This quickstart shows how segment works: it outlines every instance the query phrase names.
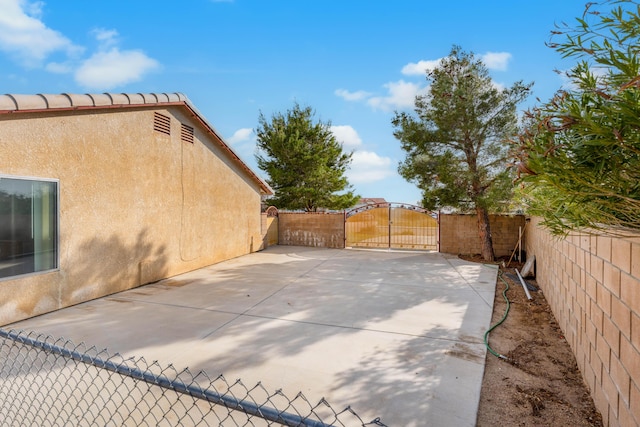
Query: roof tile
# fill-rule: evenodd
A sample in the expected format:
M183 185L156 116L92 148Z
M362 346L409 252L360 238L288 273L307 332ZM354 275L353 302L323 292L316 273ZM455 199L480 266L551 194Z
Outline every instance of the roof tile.
M45 96L39 95L8 95L13 98L17 107L17 110L26 110L43 109L47 109L48 107Z
M48 108L67 108L71 106L71 99L67 96L63 94L57 95L44 95L43 93L42 97L45 98Z
M108 93L107 95L111 98L113 106L114 105L130 105L131 103L127 94L118 94Z
M12 94L0 95L0 114L22 111L53 110L74 110L80 108L86 109L97 108L121 108L127 106L161 106L165 104L175 105L181 104L192 112L194 116L219 142L221 147L225 149L235 160L259 185L264 194L273 194L273 191L265 181L253 172L224 140L215 129L195 107L183 93L125 93L115 94L111 93L97 94L72 94L64 93L58 94L20 95Z
M13 98L9 95L0 95L0 110L13 111L17 110L17 106Z

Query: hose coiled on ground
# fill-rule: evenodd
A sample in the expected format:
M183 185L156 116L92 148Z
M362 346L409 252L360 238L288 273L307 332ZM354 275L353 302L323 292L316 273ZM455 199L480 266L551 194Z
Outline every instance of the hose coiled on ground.
M507 281L503 278L503 274L501 270L499 270L498 275L499 279L505 284L505 288L502 294L506 302L506 309L504 314L500 321L499 321L488 329L484 335L484 342L486 347L489 352L495 356L504 360L508 360L507 357L495 351L489 346L488 341L488 337L491 331L503 323L506 319L510 309L510 302L506 294L509 289L509 285Z

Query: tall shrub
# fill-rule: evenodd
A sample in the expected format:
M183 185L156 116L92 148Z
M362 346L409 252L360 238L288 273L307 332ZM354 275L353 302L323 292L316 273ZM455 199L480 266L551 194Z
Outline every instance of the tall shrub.
M584 13L573 26L563 25L554 30L550 47L566 58L575 58L578 62L566 73L569 83L550 100L527 114L528 125L517 141L518 168L524 183L524 192L530 213L544 217L543 224L556 234L564 234L573 229L586 228L616 230L622 228L640 229L640 4L631 0L610 0L600 4L590 3Z

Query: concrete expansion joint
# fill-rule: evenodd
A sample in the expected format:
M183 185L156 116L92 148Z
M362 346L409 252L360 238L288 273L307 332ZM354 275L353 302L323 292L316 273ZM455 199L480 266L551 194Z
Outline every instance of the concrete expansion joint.
M453 269L467 285L470 289L474 291L489 308L491 308L492 304L485 300L474 285L468 280L467 280L461 272L451 263L449 259L445 257L446 262L450 265ZM482 268L486 267L487 265L485 264L481 264Z

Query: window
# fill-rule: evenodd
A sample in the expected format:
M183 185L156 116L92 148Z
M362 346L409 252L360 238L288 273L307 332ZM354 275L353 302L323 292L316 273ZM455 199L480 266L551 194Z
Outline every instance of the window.
M18 275L46 271L58 268L58 181L0 176L0 279Z

